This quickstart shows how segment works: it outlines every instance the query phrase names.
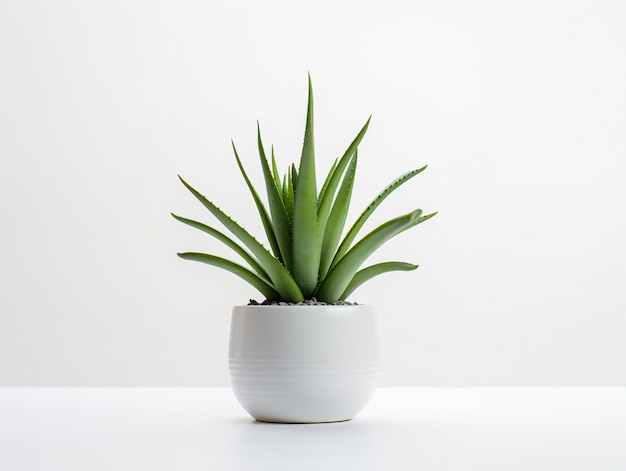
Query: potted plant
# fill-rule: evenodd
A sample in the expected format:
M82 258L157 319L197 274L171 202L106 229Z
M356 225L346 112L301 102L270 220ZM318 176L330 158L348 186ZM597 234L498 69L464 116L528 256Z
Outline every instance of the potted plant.
M303 147L299 165L291 164L284 176L279 173L273 150L269 162L257 124L258 149L264 178L269 211L248 177L233 142L234 157L258 210L270 248L269 250L224 212L179 176L182 183L238 241L209 225L172 214L179 221L211 235L238 254L246 266L215 255L195 252L178 253L181 258L210 264L231 272L249 283L265 297L265 301L235 306L232 312L229 363L233 390L241 405L258 421L294 423L334 422L351 419L366 405L378 385L379 353L377 318L371 306L347 302L348 297L365 282L378 275L392 271L411 271L419 266L404 262L384 262L361 268L367 258L389 239L433 217L436 213L424 215L420 209L387 221L359 239L360 230L382 201L400 186L424 170L426 166L408 172L396 179L374 198L343 236L358 160L358 147L368 128L371 116L341 158L336 158L318 192L314 151L313 94L309 75L307 112Z

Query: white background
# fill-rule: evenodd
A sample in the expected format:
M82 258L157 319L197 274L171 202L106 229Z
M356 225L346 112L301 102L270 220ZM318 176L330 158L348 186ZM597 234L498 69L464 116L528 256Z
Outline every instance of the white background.
M356 215L380 189L404 171L429 163L429 168L386 201L369 227L419 206L440 215L389 243L377 258L419 262L417 272L385 275L355 292L354 300L375 305L381 316L385 357L383 385L625 385L626 377L626 3L620 1L557 1L323 2L133 1L99 2L0 1L0 385L228 385L227 352L230 308L260 295L237 278L214 268L177 259L176 251L201 250L226 254L217 242L171 219L169 211L211 222L211 217L176 180L180 173L252 231L261 232L255 210L230 152L230 138L234 138L251 176L260 184L255 144L255 122L259 118L267 144L273 141L282 169L299 157L304 125L307 70L312 74L316 99L316 137L318 168L322 175L372 113L372 126L362 145L352 215Z

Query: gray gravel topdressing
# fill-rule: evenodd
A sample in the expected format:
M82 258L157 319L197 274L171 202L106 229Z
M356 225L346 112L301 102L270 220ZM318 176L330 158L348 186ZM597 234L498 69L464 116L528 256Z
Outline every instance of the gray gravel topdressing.
M260 303L254 299L250 299L248 305L251 306L259 305L266 306L316 306L339 305L359 305L356 302L338 301L335 303L328 303L319 301L315 298L311 298L302 302L295 303L282 301L271 301L265 300Z

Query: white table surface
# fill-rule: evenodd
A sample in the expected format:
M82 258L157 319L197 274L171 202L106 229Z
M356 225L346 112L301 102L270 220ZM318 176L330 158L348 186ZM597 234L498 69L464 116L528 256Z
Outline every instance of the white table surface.
M255 422L240 408L229 388L0 388L0 471L117 470L205 470L384 470L577 471L626 471L626 388L402 388L380 389L368 407L353 421L332 424L302 425L267 424Z

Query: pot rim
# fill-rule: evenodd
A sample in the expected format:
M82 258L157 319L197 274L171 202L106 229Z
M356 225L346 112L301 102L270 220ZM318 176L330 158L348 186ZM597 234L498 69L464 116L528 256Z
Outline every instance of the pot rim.
M239 308L348 308L369 307L373 306L369 304L345 304L341 305L333 304L298 304L276 305L261 305L263 304L251 305L250 304L242 305L238 304L233 306Z

